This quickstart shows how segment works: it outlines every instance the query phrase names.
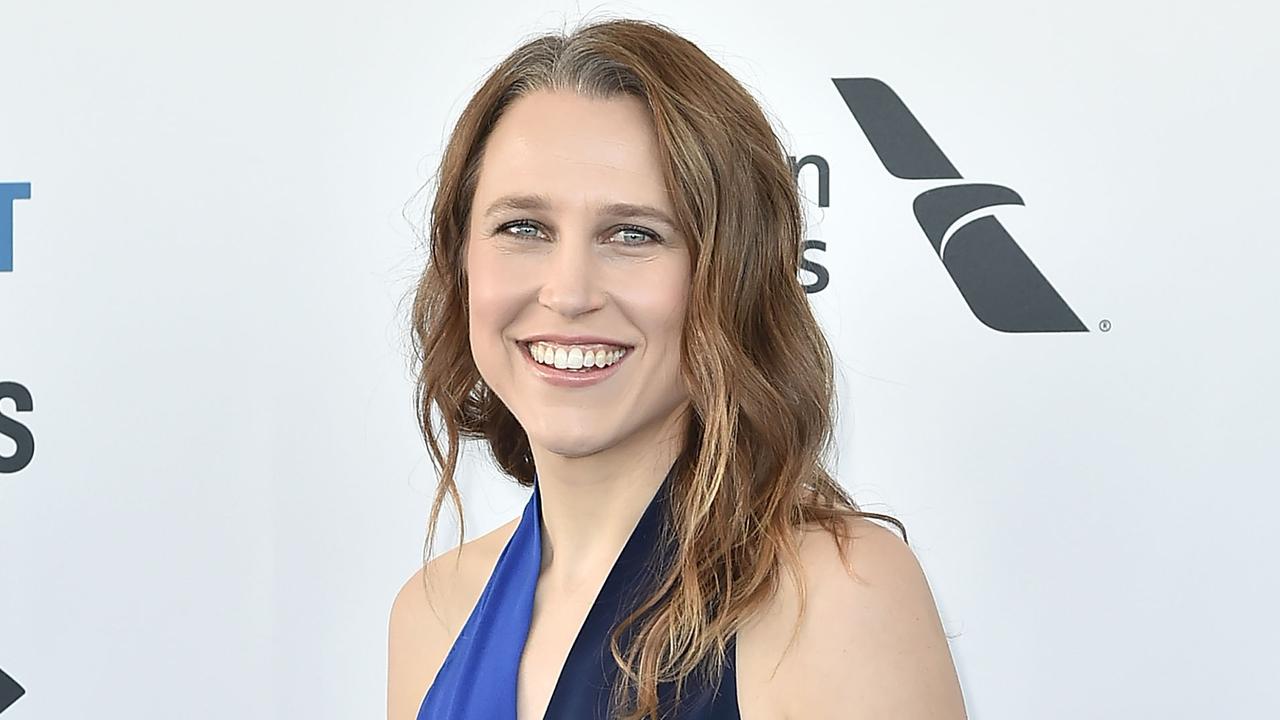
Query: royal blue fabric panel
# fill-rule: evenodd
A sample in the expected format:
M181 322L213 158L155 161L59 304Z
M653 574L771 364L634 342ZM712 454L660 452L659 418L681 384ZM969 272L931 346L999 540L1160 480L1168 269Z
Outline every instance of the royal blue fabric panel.
M515 720L517 675L520 659L530 626L534 596L541 563L540 507L536 480L534 493L524 509L520 523L500 555L488 582L421 705L418 720L467 720L472 719Z

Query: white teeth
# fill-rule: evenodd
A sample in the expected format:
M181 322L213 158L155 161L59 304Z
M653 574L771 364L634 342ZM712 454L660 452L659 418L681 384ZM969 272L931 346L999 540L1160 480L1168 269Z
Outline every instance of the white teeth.
M542 342L529 343L528 349L530 354L536 362L562 369L580 370L584 368L605 367L618 361L627 352L625 348L584 348L580 346L560 346Z

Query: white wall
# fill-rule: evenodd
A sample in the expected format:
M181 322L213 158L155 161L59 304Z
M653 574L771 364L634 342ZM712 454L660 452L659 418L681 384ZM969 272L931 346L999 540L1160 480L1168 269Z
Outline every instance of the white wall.
M903 518L938 598L974 718L1252 718L1280 716L1276 685L1277 525L1277 270L1276 13L1266 2L878 3L679 4L479 3L5 2L0 6L0 183L31 183L31 198L13 201L13 271L0 273L0 381L20 384L34 399L30 413L0 397L0 413L32 432L35 456L23 470L0 475L0 667L28 690L3 718L377 718L384 708L386 619L393 593L418 563L433 472L413 422L403 300L422 261L404 212L419 215L425 199L413 195L434 167L449 127L485 71L529 34L589 15L632 14L663 21L697 42L760 96L797 156L821 154L831 166L830 207L819 208L811 170L801 181L828 286L811 296L841 363L840 477L868 507ZM876 77L891 86L968 181L1008 185L1026 202L992 212L1079 317L1088 332L998 332L977 321L911 215L913 197L944 182L895 178L885 169L837 92L831 78ZM514 517L526 498L477 454L465 468L470 536ZM14 456L18 444L0 432L0 456Z

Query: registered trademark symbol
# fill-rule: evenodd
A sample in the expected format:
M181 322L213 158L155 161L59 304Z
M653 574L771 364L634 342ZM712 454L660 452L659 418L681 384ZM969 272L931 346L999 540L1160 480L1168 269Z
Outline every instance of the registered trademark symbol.
M1111 322L1107 319L1102 319L1099 324L1099 329L1103 332L1108 332L1111 328Z

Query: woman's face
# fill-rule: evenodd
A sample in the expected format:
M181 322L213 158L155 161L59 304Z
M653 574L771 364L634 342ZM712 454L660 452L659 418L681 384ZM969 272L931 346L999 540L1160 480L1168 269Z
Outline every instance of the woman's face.
M690 281L690 246L673 225L674 211L663 181L654 128L641 100L630 97L601 101L566 92L542 92L520 98L507 108L487 141L471 211L465 258L469 292L471 349L481 376L525 428L533 446L566 457L582 457L630 443L638 447L672 429L667 425L681 418L689 396L680 372L680 342ZM616 345L626 349L614 365L583 370L555 369L556 354L571 368L589 356L598 366L616 355ZM535 362L529 340L543 335L556 341L535 349L552 365Z

